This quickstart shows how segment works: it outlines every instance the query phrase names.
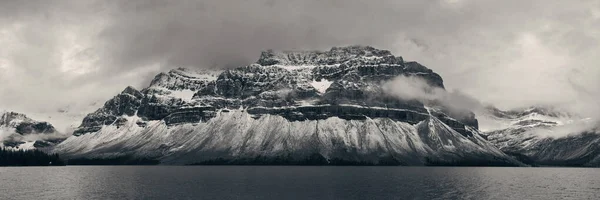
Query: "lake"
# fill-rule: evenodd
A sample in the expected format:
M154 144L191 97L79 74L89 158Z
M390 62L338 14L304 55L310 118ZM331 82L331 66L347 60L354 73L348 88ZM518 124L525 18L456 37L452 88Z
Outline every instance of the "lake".
M403 167L281 166L69 166L65 167L0 167L0 199L600 199L600 170L591 168L548 168L458 167Z

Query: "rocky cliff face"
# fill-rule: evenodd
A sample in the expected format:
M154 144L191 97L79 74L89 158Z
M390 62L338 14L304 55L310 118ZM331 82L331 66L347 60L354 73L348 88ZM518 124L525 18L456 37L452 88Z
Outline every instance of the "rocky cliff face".
M493 108L489 108L489 115L502 125L493 130L489 130L484 133L489 141L506 153L514 156L525 162L535 165L570 166L600 166L600 133L597 128L598 124L591 120L583 118L555 109L547 107L533 107L528 109L509 111L503 111Z
M413 165L436 164L471 164L515 165L519 164L483 139L477 129L477 121L473 115L453 116L443 111L443 107L433 102L427 105L415 100L401 100L386 94L382 88L382 84L398 76L420 77L433 87L444 88L442 78L431 70L415 62L407 62L385 50L362 46L335 47L325 52L312 51L286 52L264 51L256 63L246 66L223 71L204 71L196 72L186 69L177 69L157 75L149 87L139 91L130 87L107 102L102 108L88 115L74 135L56 147L55 151L71 158L104 158L119 157L157 159L164 163L191 164L195 163L246 164L272 163L277 164L351 164L396 164Z
M64 139L66 136L60 135L50 123L37 121L29 118L23 114L12 112L0 113L0 140L1 142L0 147L28 149L33 148L41 148L55 145Z

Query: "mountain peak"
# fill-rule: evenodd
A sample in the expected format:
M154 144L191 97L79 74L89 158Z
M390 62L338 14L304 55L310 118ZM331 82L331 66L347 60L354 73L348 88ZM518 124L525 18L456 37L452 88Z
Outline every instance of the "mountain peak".
M168 74L178 76L180 76L193 79L201 79L206 77L206 75L214 75L218 74L222 71L220 70L200 69L178 67L180 68L173 69L168 72Z
M172 90L182 90L189 89L194 91L204 86L208 82L216 80L218 76L223 70L196 69L186 68L176 68L178 69L173 69L166 73L161 73L155 76L155 77L151 82L150 87L166 88Z
M5 112L0 115L0 127L6 127L15 128L17 133L24 135L26 134L39 133L55 133L56 131L54 127L50 123L37 121L30 118L23 114L15 112Z
M257 63L264 66L275 65L327 65L340 64L347 61L358 58L384 58L389 57L396 58L387 50L382 50L369 46L353 45L355 46L335 47L332 48L328 51L283 51L267 50L262 52ZM402 57L397 57L401 61L402 61Z
M122 94L127 94L132 95L139 98L143 95L140 91L135 88L131 86L129 86L125 88L121 93Z
M135 91L139 91L137 89L132 86L127 86L122 92L122 93L126 93L131 94L131 92Z
M12 112L4 112L0 117L0 126L9 126L15 122L16 121L22 122L23 121L33 121L25 115L20 113Z
M390 51L389 50L385 50L377 49L373 47L369 46L357 45L351 45L353 46L337 47L332 47L329 52L341 54L346 54L364 56L390 56L392 55Z
M532 115L536 115L557 118L569 118L578 117L571 113L556 107L545 105L534 105L536 106L531 106L519 108L515 108L510 110L501 110L495 107L491 106L486 107L489 113L496 117L508 119L520 118Z

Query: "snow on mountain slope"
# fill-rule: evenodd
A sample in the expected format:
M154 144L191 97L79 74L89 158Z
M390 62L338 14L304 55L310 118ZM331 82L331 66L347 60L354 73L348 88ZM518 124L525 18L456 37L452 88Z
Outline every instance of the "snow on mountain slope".
M383 118L362 120L346 120L335 117L322 120L290 121L280 116L264 115L257 119L243 110L234 110L227 112L219 112L217 116L204 123L169 126L161 121L152 121L145 127L138 126L135 119L131 118L128 123L119 127L107 126L98 132L77 137L70 137L55 148L68 158L74 155L92 157L137 157L158 159L168 164L187 164L208 162L221 159L233 163L253 162L257 158L262 157L263 161L289 163L301 162L313 154L321 155L326 159L358 163L364 162L377 164L391 159L399 164L412 165L434 164L438 163L505 164L513 162L501 152L491 146L473 129L472 136L463 136L433 117L415 125Z
M503 111L493 107L486 107L484 111L477 113L477 117L480 123L480 130L487 132L505 129L514 126L536 126L544 124L551 125L549 124L562 125L569 124L583 119L565 112L550 108L544 107L532 107L519 110Z
M315 81L311 82L311 86L312 86L318 91L322 94L326 92L326 90L330 87L333 82L326 80L322 80L318 81Z
M471 115L455 118L439 109L427 109L420 101L404 100L385 94L381 83L401 75L420 78L433 87L444 89L443 82L440 76L431 70L415 62L407 62L385 50L362 46L345 47L335 47L326 52L312 51L286 52L264 51L256 64L218 72L177 69L157 75L148 88L140 90L130 87L105 103L103 107L88 115L73 136L57 146L54 151L69 158L106 159L112 158L151 159L172 164L326 164L481 165L516 165L520 164L484 140L476 129L478 121Z
M594 166L600 166L600 133L597 128L598 124L594 120L580 117L551 108L534 107L518 111L502 111L490 108L490 118L494 118L504 125L494 130L484 132L490 142L505 152L520 157L528 162L540 165Z

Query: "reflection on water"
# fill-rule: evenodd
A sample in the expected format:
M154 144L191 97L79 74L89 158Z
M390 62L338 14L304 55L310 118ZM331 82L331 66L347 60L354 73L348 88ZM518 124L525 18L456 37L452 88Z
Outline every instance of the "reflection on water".
M527 168L437 167L319 167L297 166L80 166L67 167L40 167L0 168L0 199L166 199L351 199L600 199L600 170L581 168Z

